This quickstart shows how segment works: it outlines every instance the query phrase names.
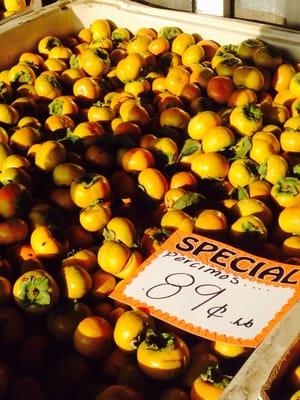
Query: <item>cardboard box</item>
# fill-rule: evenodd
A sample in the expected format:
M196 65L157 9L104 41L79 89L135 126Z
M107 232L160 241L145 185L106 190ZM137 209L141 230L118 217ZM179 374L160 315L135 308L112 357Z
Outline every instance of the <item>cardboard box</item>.
M138 28L144 26L151 26L157 29L163 26L179 26L188 33L198 32L206 39L212 39L222 44L232 43L236 44L248 38L258 37L275 46L282 51L284 55L294 60L300 60L300 32L288 29L257 23L201 14L173 11L147 6L127 0L80 0L75 2L69 1L60 1L32 12L27 13L14 20L9 21L4 25L0 25L0 44L2 52L6 56L0 58L0 68L4 68L14 63L23 51L28 51L35 47L41 37L50 33L61 37L69 35L79 30L84 26L88 26L94 19L106 17L117 21L119 26L124 26ZM10 46L13 40L14 45Z
M298 302L292 310L283 317L281 321L252 354L245 363L221 396L221 400L279 400L276 396L276 388L285 372L293 362L296 356L300 357L300 302Z
M234 17L244 19L276 24L285 26L296 29L300 29L299 11L300 13L300 4L298 1L280 0L270 0L266 1L254 0L234 0Z
M231 16L231 0L216 0L212 1L200 0L134 0L143 4L156 6L164 8L183 11L187 11L206 14L218 16L223 16L227 17Z
M165 8L175 10L186 11L190 11L190 12L194 11L194 1L192 0L134 0L136 1L143 4L153 6L157 6L161 8Z

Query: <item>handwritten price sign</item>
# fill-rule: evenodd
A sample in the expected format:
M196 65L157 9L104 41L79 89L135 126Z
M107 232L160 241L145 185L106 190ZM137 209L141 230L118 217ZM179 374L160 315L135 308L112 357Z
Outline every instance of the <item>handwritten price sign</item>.
M133 306L147 308L151 314L189 332L214 340L218 340L252 347L256 347L282 316L300 297L299 289L300 269L286 264L274 265L269 261L246 253L242 253L237 249L198 235L187 235L177 230L164 244L159 251L146 260L135 275L129 280L123 282L110 296Z

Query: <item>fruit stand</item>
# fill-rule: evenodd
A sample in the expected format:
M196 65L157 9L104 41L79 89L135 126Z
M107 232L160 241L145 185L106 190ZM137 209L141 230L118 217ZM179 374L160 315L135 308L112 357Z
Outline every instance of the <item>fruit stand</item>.
M77 0L56 2L46 6L35 3L17 15L3 19L0 25L0 181L0 399L74 400L296 400L300 398L299 308L300 284L300 35L298 31L264 24L203 14L169 10L126 0Z

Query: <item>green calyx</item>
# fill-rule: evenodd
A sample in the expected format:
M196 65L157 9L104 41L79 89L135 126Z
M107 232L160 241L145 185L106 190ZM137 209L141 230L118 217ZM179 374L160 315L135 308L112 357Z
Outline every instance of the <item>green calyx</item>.
M142 334L140 334L134 338L131 342L131 345L133 349L137 349L140 344L144 339L144 335Z
M27 308L32 305L43 306L47 306L50 304L51 300L50 294L51 288L50 289L48 278L44 277L31 277L23 282L20 287L20 291L19 298L23 306Z
M300 183L298 178L294 177L284 177L286 178L281 178L274 186L275 195L297 196L300 191Z
M145 341L147 349L154 350L154 351L169 350L174 349L175 343L175 337L172 333L162 332L164 333L156 332L152 329L147 329L146 334Z
M293 168L293 174L299 176L300 176L300 164L296 164Z
M28 83L30 82L32 78L29 74L24 71L19 71L21 72L16 73L13 78L12 81L14 83Z
M243 187L239 186L238 186L236 191L237 193L237 199L239 200L248 199L249 197L249 195L247 189Z
M238 65L236 64L240 64L240 59L235 57L229 57L231 58L226 58L222 61L219 64L219 65L228 66L228 67Z
M92 173L88 173L81 176L77 179L76 180L77 183L83 183L85 188L88 188L92 186L99 180L100 176L97 174Z
M245 159L250 151L252 146L252 142L250 137L245 136L238 140L233 146L229 147L229 151L231 152L233 156L229 158L231 159L229 160L241 159Z
M152 235L149 237L156 243L162 243L170 236L170 232L165 229L166 228L162 228L158 230Z
M69 63L71 68L75 68L75 69L79 67L79 65L77 55L73 54L72 54L69 60Z
M173 208L178 210L182 210L188 207L196 205L198 205L203 201L207 199L202 195L200 193L192 192L188 192L182 196L173 204Z
M59 142L64 143L62 142L67 142L71 143L75 145L76 143L80 142L81 138L73 133L73 131L69 128L67 128L66 133L66 134L63 138L56 140Z
M103 60L104 60L104 61L109 59L109 55L107 51L103 49L99 48L96 48L94 51L97 56Z
M257 225L249 221L242 224L242 228L245 234L246 234L252 237L256 237L261 235L264 233L261 228Z
M224 389L230 382L232 378L232 376L227 375L222 373L222 372L219 367L219 365L214 365L216 366L209 366L206 372L200 375L200 376L202 380L210 383L214 385L213 386Z
M182 157L190 155L201 149L201 144L198 140L190 139L186 139L181 150L180 155L179 153L178 159L181 159Z
M182 33L181 29L176 27L162 27L158 32L158 37L163 37L167 39L168 40L172 40L176 38L180 33Z
M258 169L258 173L259 173L261 179L264 179L267 174L268 168L268 164L267 160L265 161L259 165Z
M247 47L255 49L255 48L262 47L262 45L261 41L260 41L256 39L248 39L244 41L240 44L247 46Z
M52 115L57 115L59 116L63 114L63 108L64 102L61 100L56 100L58 99L54 100L48 105L49 110L49 114Z
M49 83L53 86L52 87L61 89L61 86L59 82L56 78L50 77L48 76L47 78Z
M93 104L94 107L102 108L106 108L110 109L109 108L107 105L107 104L104 103L99 100L100 101L98 101L94 103Z
M103 236L106 241L115 241L117 239L117 235L116 234L113 230L109 229L106 227L105 227L102 232Z
M224 52L235 56L237 55L237 51L238 47L237 45L229 44L227 45L222 46L222 48Z
M262 112L260 108L260 107L257 106L252 104L247 104L249 105L243 106L243 110L248 119L256 122L260 120L262 116Z
M48 42L47 40L46 48L47 50L51 50L52 48L61 46L62 44L60 40L56 38L49 38Z
M111 37L112 40L116 42L123 42L125 39L124 34L120 33L122 32L116 31L118 32L112 32Z

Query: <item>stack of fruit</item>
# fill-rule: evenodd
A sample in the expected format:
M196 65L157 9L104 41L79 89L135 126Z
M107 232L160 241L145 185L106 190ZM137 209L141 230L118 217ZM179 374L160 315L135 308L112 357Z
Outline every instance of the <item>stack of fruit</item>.
M300 265L300 68L283 59L276 49L257 39L246 40L238 45L220 45L197 34L186 33L175 27L165 27L157 31L144 27L134 33L107 20L99 19L73 36L59 38L51 35L40 39L36 49L21 54L18 63L0 72L0 251L0 323L1 335L0 396L14 400L23 399L26 392L31 399L111 399L209 400L218 399L227 383L249 354L248 349L218 342L210 343L152 318L140 310L132 310L107 298L120 280L130 277L147 257L177 228L213 237L275 260Z

